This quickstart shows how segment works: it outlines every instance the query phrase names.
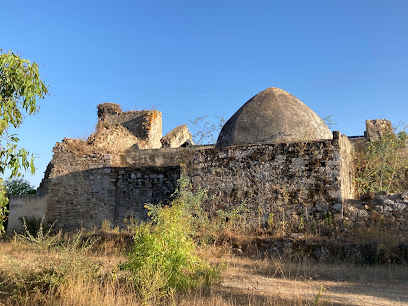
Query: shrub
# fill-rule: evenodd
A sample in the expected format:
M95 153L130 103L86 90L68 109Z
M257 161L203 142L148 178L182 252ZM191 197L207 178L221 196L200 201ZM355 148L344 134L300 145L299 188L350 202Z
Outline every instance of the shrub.
M377 141L370 142L364 154L358 159L357 163L356 176L355 180L358 194L360 195L372 192L397 192L402 190L405 186L405 173L408 167L408 161L402 151L406 147L407 133L403 131L397 134L391 133L387 134Z
M16 234L14 237L16 241L22 242L28 244L32 244L35 248L40 249L48 249L51 247L56 245L61 236L61 232L59 232L55 235L51 234L52 230L54 226L55 222L49 226L44 226L45 217L38 219L34 217L30 217L26 218L18 218L23 222L24 234Z
M124 267L132 272L134 282L144 303L151 302L178 291L187 292L201 284L209 285L218 278L218 269L199 257L196 250L196 244L192 236L193 232L193 216L191 212L193 208L197 208L198 203L201 198L202 194L195 197L185 190L185 181L180 181L179 188L175 194L174 200L167 206L146 204L152 221L136 225L134 239L135 246L128 256L128 260Z

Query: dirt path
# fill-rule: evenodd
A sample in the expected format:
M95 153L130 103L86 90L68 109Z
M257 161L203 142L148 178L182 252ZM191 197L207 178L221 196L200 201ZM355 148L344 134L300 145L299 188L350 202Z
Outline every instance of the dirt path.
M222 288L226 291L232 291L254 296L254 301L257 297L277 297L284 299L298 301L297 304L303 304L299 301L313 301L317 298L330 304L341 305L408 305L408 288L407 281L368 282L359 280L355 282L351 281L313 280L294 280L264 275L261 275L253 270L240 267L230 267L223 274ZM318 293L322 290L321 294Z

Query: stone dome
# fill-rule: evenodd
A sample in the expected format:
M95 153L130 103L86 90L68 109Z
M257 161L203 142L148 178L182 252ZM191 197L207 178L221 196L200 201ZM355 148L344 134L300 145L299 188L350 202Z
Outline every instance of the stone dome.
M234 145L240 145L260 143L277 143L299 141L310 141L324 139L332 139L332 133L322 119L306 105L298 99L284 90L272 87L260 92L244 104L226 123L223 127L217 140L216 147L222 147Z

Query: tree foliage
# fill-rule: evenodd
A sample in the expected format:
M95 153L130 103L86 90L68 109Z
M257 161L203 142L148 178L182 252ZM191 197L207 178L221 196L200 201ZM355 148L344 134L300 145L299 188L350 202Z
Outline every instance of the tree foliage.
M29 181L22 178L13 178L15 179L10 179L5 181L4 184L6 188L6 191L8 195L15 194L30 194L35 193L35 191L34 186L31 185Z
M10 134L10 128L18 128L22 123L25 116L35 114L39 108L37 102L48 94L48 88L40 78L38 65L22 58L13 52L3 53L0 48L0 155L0 175L4 175L7 168L11 173L10 177L17 177L21 176L21 172L28 169L33 173L35 172L34 161L34 156L24 149L18 146L19 139L16 134ZM4 224L7 202L6 191L3 186L0 192L0 235L4 230Z

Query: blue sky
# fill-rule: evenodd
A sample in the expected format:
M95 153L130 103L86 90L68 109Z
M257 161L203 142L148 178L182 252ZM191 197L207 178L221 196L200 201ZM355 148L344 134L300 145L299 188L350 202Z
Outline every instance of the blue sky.
M274 1L220 1L122 1L40 1L0 0L2 25L0 49L13 51L39 64L44 81L49 85L50 95L41 105L41 110L36 116L28 118L18 131L22 145L37 155L35 176L25 175L34 186L39 184L46 166L51 159L53 145L65 137L82 138L92 133L96 123L96 105L105 102L116 102L126 110L155 108L163 112L163 133L203 115L221 115L227 119L252 96L269 87L279 87L295 95L321 116L332 114L337 125L332 128L348 135L361 135L365 128L365 119L386 118L396 123L407 120L408 108L408 1L404 0Z

